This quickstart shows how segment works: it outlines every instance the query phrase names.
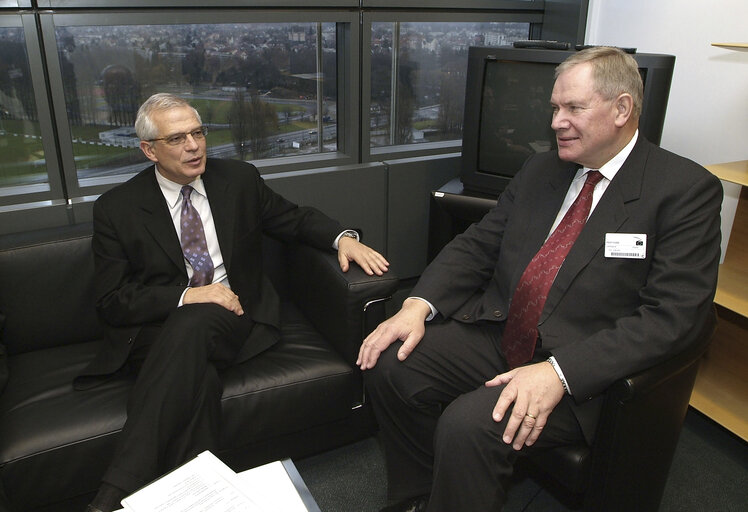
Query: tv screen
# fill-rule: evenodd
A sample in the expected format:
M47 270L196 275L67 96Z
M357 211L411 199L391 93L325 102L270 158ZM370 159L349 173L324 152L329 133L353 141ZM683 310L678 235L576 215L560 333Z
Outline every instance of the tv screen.
M555 134L550 128L551 118L550 98L554 82L555 67L575 51L536 49L473 47L469 49L463 136L461 180L466 191L497 197L531 154L556 149ZM661 136L675 59L672 55L634 54L644 83L643 106L639 124L640 133L653 143L659 144Z
M484 83L482 92L478 147L478 168L484 173L500 176L511 176L531 154L546 151L555 148L555 134L550 127L551 111L549 101L554 81L555 64L532 62L490 61L486 63Z

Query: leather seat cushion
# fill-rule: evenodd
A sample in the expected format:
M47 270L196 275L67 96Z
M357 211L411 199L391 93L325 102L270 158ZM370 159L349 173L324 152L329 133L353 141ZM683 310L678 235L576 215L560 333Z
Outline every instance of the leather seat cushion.
M72 380L95 355L98 342L87 342L17 354L9 359L10 381L0 400L0 470L7 489L13 489L14 499L31 505L40 479L57 479L45 484L45 488L55 487L69 496L71 489L89 482L97 482L108 464L114 449L114 442L126 419L126 404L133 377L116 377L90 390L73 391ZM361 392L360 378L312 327L294 305L285 302L282 306L283 326L279 342L258 356L223 372L223 426L222 445L234 447L297 431L345 417ZM83 494L93 489L74 489ZM82 476L81 467L88 473Z

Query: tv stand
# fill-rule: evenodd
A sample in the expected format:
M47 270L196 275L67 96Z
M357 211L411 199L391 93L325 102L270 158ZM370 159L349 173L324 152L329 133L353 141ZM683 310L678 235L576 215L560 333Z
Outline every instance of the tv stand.
M497 195L493 195L465 190L463 185L459 178L454 178L436 190L431 192L429 226L428 249L428 262L432 261L445 245L457 235L463 232L471 224L481 219L497 202Z

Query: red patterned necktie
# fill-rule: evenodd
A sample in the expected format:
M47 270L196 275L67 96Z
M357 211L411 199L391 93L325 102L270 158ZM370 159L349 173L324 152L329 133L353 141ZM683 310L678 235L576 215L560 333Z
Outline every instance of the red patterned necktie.
M214 265L209 253L201 217L191 203L190 195L194 189L188 185L184 185L181 190L183 200L181 212L181 244L184 256L189 262L193 269L193 275L190 281L190 286L196 287L212 283L214 271Z
M511 369L532 360L538 335L537 327L548 293L559 269L585 224L591 208L594 187L603 177L599 171L592 170L587 173L586 180L581 191L558 226L526 267L521 277L512 299L506 324L501 343L502 352Z

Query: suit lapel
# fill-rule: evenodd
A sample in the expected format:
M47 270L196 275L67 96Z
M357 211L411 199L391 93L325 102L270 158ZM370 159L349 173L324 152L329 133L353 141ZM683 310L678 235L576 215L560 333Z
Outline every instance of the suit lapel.
M639 134L639 139L631 153L606 190L565 260L549 292L540 321L543 322L552 312L579 273L599 251L604 250L605 233L616 232L628 217L629 203L640 199L644 170L648 153L648 142Z
M155 177L155 168L151 167L144 171L142 191L142 195L138 198L140 211L144 218L143 224L154 240L181 271L186 273L182 251L166 202Z

